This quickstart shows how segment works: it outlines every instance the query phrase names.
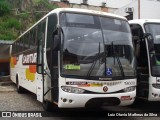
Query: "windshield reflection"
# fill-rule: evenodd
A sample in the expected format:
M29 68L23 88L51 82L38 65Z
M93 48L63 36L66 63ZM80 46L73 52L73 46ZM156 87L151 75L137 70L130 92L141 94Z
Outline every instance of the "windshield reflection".
M61 25L64 33L64 37L62 63L62 74L64 75L79 76L83 77L94 76L100 76L111 77L122 76L122 72L119 63L115 60L114 55L118 58L120 62L125 75L126 76L134 76L135 74L134 68L133 49L130 31L128 23L125 21L117 19L103 17L88 15L79 14L71 13L62 13L60 17L62 21L61 20ZM114 54L112 52L113 50L112 43L114 43L114 50L116 54L112 55ZM110 70L110 74L109 74L105 71Z
M151 33L153 35L154 41L153 40L154 44L154 51L151 52L153 53L150 53L151 66L152 70L152 74L158 76L156 75L160 75L160 24L156 23L149 23L145 25L145 28L147 33Z

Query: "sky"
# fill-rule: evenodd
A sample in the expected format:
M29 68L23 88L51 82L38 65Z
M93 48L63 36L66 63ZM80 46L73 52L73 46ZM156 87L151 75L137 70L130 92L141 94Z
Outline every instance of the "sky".
M107 6L110 7L119 8L125 6L127 4L128 4L134 0L106 0L107 2ZM98 0L95 0L96 1ZM94 0L93 0L93 1L94 1Z

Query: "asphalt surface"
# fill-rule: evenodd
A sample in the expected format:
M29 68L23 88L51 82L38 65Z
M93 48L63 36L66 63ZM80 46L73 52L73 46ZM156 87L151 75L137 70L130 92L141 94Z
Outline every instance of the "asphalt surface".
M159 109L160 108L158 103L146 105L147 104L143 102L143 104L141 107L137 106L132 107L105 107L101 109L68 109L70 110L66 109L57 111L55 111L48 113L44 112L43 109L42 104L36 100L36 96L34 94L27 92L29 93L23 94L19 94L15 91L16 92L6 92L0 93L0 111L13 111L26 112L24 111L33 112L42 112L42 114L46 113L45 115L49 117L41 118L22 118L25 120L49 120L106 120L108 119L113 120L117 119L122 120L138 120L142 119L153 120L159 120L159 117L130 117L122 116L114 117L107 115L110 114L114 113L116 114L120 113L121 114L131 111L133 111L138 114L140 110L140 113L144 113L144 112L149 110L151 112ZM2 118L5 120L11 119L12 120L17 120L17 118ZM159 116L160 114L160 112L155 111L157 112ZM142 106L145 105L145 107ZM2 119L1 117L0 120Z
M148 103L143 101L139 101L141 104L141 106L137 105L138 106L122 107L105 107L101 109L87 109L89 110L83 109L71 109L55 111L49 113L45 113L48 115L46 116L52 116L44 119L47 120L54 120L52 119L59 120L70 120L75 119L80 120L78 119L89 120L102 120L109 119L113 120L119 118L117 119L124 120L128 119L133 120L139 120L143 118L150 120L160 119L158 118L160 117L152 117L154 118L148 117L128 117L122 116L114 117L107 115L113 113L118 114L118 113L122 114L130 111L134 113L134 112L138 114L140 111L140 113L144 113L149 111L150 113L154 111L160 115L160 112L158 111L159 107L159 104L157 103L152 103L146 104ZM34 112L42 112L42 114L44 113L43 109L42 104L37 101L35 95L29 92L25 94L19 94L15 91L16 92L5 92L1 93L0 98L0 111L16 111L23 112L27 111ZM34 120L40 120L44 118L39 119L35 117ZM34 118L29 118L29 119L33 119ZM14 120L14 118L10 118L12 119ZM142 102L144 103L142 104L141 102Z
M43 111L43 109L41 105L41 102L40 104L37 100L36 102L36 97L30 93L24 94L18 94L15 92L2 92L0 96L0 111Z
M16 88L14 83L10 80L10 76L3 76L5 77L0 76L0 93L7 92L12 92L16 91Z
M17 120L21 119L26 120L109 120L107 119L113 120L117 119L122 120L139 120L143 119L148 120L159 120L160 114L160 103L158 102L149 102L142 100L138 100L134 106L120 107L104 107L100 109L64 109L56 111L49 112L45 112L43 109L42 104L36 100L36 95L27 91L25 94L18 94L16 91L16 86L13 84L5 86L0 86L0 107L0 111L4 112L8 111L24 113L26 112L37 113L41 113L42 115L47 117L37 118L31 118L33 117L27 118L16 118L0 118L0 120ZM155 116L157 115L159 117L138 117L138 115L134 117L132 117L126 116L126 113L130 113L130 111L133 115L134 113L142 115L141 114L151 116Z

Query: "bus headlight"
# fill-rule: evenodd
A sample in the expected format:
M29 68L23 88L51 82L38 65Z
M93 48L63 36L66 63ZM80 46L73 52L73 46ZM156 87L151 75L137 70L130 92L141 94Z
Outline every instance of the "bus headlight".
M63 86L61 87L63 91L71 93L75 93L80 94L85 92L85 90L80 88L73 87L67 86Z
M123 91L126 92L130 92L135 90L137 88L135 86L131 86L131 87L124 88Z
M152 84L153 87L159 89L160 89L160 84Z

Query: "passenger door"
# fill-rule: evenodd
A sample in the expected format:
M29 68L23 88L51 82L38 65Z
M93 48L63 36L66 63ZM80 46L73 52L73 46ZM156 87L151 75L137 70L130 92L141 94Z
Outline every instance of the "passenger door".
M146 43L147 41L145 40L143 31L142 27L138 24L130 24L131 30L132 31L133 41L135 49L135 54L137 63L136 67L137 73L137 96L140 97L148 99L149 93L149 68L147 50L147 43Z

